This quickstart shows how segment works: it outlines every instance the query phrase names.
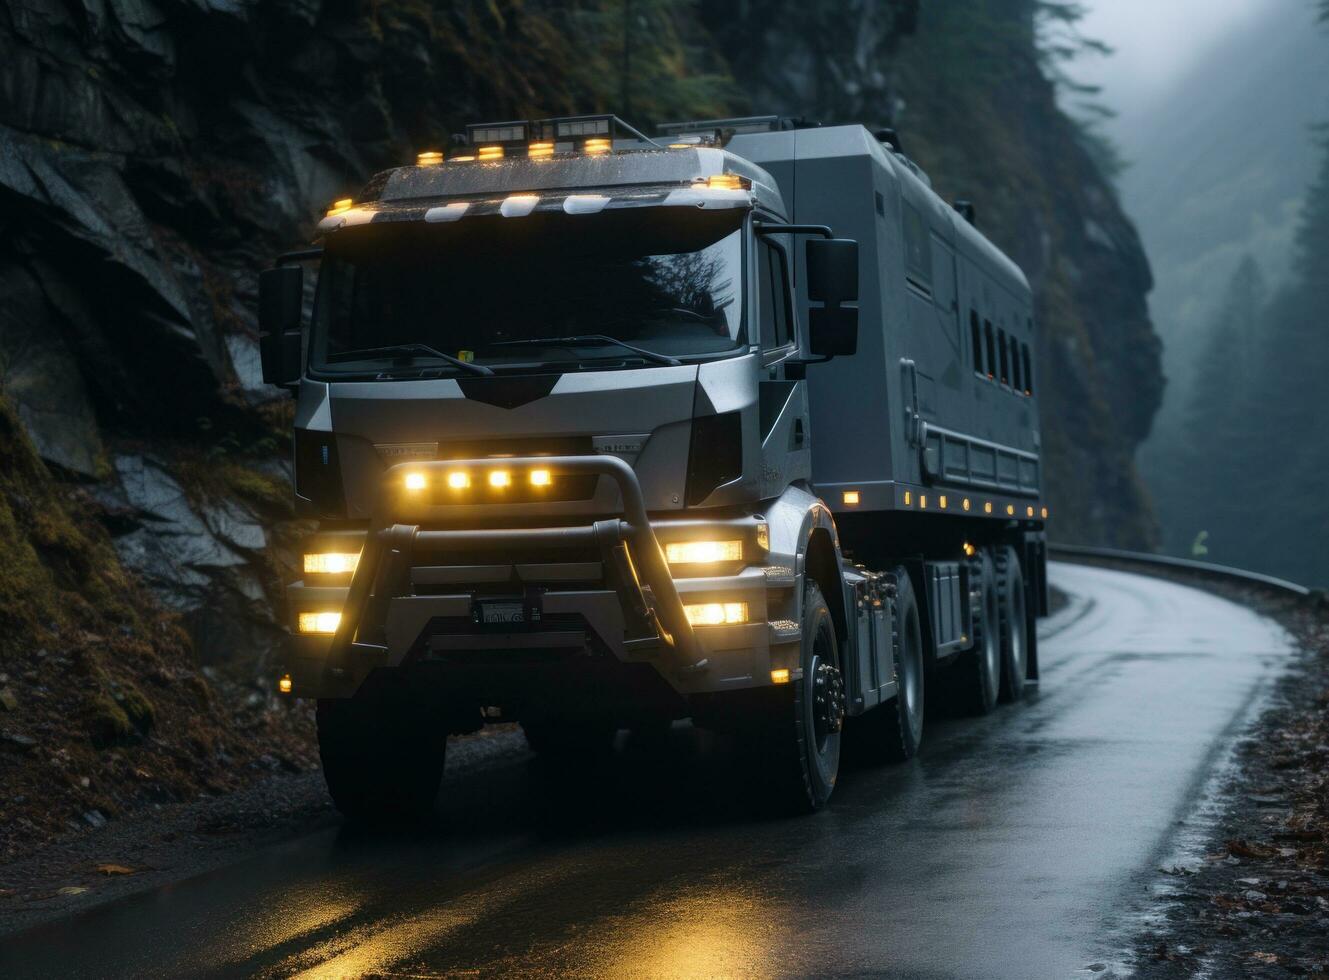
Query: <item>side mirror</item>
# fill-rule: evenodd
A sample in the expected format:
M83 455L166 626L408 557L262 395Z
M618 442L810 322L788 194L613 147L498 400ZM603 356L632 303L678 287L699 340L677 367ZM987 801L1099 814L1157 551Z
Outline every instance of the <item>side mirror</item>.
M298 380L301 372L301 322L303 306L303 270L297 265L283 265L261 272L259 278L259 300L260 352L264 383L278 385L288 385Z
M852 356L857 350L858 310L840 304L857 302L859 286L857 241L842 239L811 239L806 244L806 259L809 299L825 305L809 310L809 338L810 354L823 357Z

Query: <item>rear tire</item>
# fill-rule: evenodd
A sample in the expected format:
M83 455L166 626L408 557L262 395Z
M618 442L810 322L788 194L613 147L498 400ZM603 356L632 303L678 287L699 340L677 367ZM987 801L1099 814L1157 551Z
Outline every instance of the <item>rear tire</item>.
M1022 698L1028 671L1027 615L1026 595L1021 567L1015 550L1007 546L998 553L996 567L999 586L1000 634L1002 657L1002 669L1000 697L1003 702L1016 702Z
M908 571L902 567L896 569L897 591L895 603L894 650L895 673L898 686L897 696L875 712L881 720L886 758L895 761L903 761L914 757L922 742L925 702L925 673L922 636L918 606Z
M983 550L979 562L981 578L980 597L974 623L975 641L974 648L961 655L959 662L955 667L958 699L965 712L976 715L985 715L991 712L998 702L1001 678L1000 612L998 598L998 585L995 565L988 552Z
M351 822L366 824L395 824L419 822L430 815L441 783L446 752L446 730L420 706L402 703L400 699L364 690L352 699L319 700L316 715L319 745L326 785L336 808Z
M810 813L824 806L833 792L838 775L845 708L845 691L840 666L838 642L829 608L816 583L808 580L804 588L801 623L802 628L801 679L772 689L770 715L759 728L753 749L769 768L769 786L775 806L783 812Z

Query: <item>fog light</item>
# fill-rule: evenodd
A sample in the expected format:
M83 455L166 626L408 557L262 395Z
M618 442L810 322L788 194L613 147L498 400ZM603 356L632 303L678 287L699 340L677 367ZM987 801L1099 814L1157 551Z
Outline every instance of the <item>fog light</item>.
M298 632L302 634L319 635L317 634L328 635L335 634L339 626L341 617L340 612L302 612L298 614L297 623Z
M453 471L448 474L446 479L448 487L455 490L467 489L470 485L470 478L469 474L463 471Z
M718 541L672 542L665 544L666 559L671 564L691 564L712 563L728 561L741 561L743 557L743 546L741 540Z
M317 574L338 575L355 573L360 555L356 553L321 553L319 554L304 554L303 559L303 569L305 574Z
M540 487L549 486L552 479L550 471L546 469L536 469L531 471L529 476L531 485Z
M404 485L407 490L413 491L417 491L425 489L427 485L427 479L424 473L418 472L407 473L404 479Z
M744 602L718 602L686 605L685 612L690 624L696 626L732 625L748 622L748 604Z

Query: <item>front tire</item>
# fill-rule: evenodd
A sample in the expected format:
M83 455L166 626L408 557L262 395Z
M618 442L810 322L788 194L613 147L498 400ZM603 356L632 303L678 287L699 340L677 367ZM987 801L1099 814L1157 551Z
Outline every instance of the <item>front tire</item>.
M802 607L801 679L773 689L772 713L758 734L759 744L753 747L768 759L771 770L771 786L777 807L784 811L807 813L820 809L830 798L838 777L846 699L837 638L829 608L816 582L805 583Z
M425 708L369 691L363 691L352 698L319 700L316 714L319 748L326 785L336 808L351 822L365 824L417 823L430 815L443 775L446 745L446 728L431 718Z

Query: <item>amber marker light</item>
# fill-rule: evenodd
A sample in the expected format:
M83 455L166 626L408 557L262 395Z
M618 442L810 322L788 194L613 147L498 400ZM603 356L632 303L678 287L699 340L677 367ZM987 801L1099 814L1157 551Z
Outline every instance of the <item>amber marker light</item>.
M905 506L912 506L912 491L904 491L903 501Z
M280 694L291 694L293 687L293 682L290 675L286 674L281 677L278 682L278 689Z
M705 180L705 184L709 189L718 190L743 190L746 186L745 179L736 174L727 173L708 176Z
M1032 519L1035 515L1035 508L1032 506L1027 506L1027 516Z
M339 215L347 211L352 207L353 199L337 199L326 213L328 217Z
M297 615L297 628L299 633L307 635L331 635L336 633L340 623L341 612L302 612Z
M417 166L435 166L443 163L443 153L440 151L425 151L417 154Z
M405 488L410 491L419 491L425 489L427 485L427 479L424 473L420 472L412 472L406 474L403 481Z
M845 505L854 506L859 505L861 498L860 491L854 490L850 491L844 491L842 497Z
M964 498L962 502L962 509L967 512L971 509L971 500L968 498Z
M449 488L456 490L460 490L468 488L471 483L469 474L463 471L453 471L447 474L446 481Z
M1006 514L1009 516L1014 516L1015 508L1011 503L1006 506Z
M1041 515L1043 519L1047 519L1049 516L1049 510L1046 506L1041 509Z
M790 670L785 668L771 670L771 681L775 684L787 684L790 680Z
M748 602L717 602L685 605L685 613L691 626L707 626L730 625L745 623L748 619Z
M303 555L303 569L305 574L341 575L354 573L358 565L360 553L314 553Z
M972 543L964 542L963 549L964 554L968 557L973 557L976 553L976 548Z
M741 561L743 557L743 544L741 540L670 542L665 545L666 560L670 564L703 564L730 561Z
M945 495L941 495L939 498L939 505L941 509L947 509L948 505L948 497Z
M589 155L597 155L607 153L612 149L612 142L607 138L591 138L586 140L582 150Z
M546 159L553 156L555 148L554 143L550 142L534 142L528 145L528 157L532 159Z
M984 512L989 514L993 513L993 506L992 502L985 502L984 507Z
M928 503L928 499L926 495L919 495L919 505L920 509L927 509Z
M448 162L452 163L471 162L477 158L474 155L468 154L454 156L449 158Z
M530 485L538 487L546 487L551 485L552 479L551 472L547 469L535 469L530 472L529 477Z
M483 146L478 149L477 154L478 160L482 162L502 159L504 155L504 148L501 146Z
M512 482L511 473L506 470L494 470L489 472L488 477L488 482L491 487L502 489L510 486Z

